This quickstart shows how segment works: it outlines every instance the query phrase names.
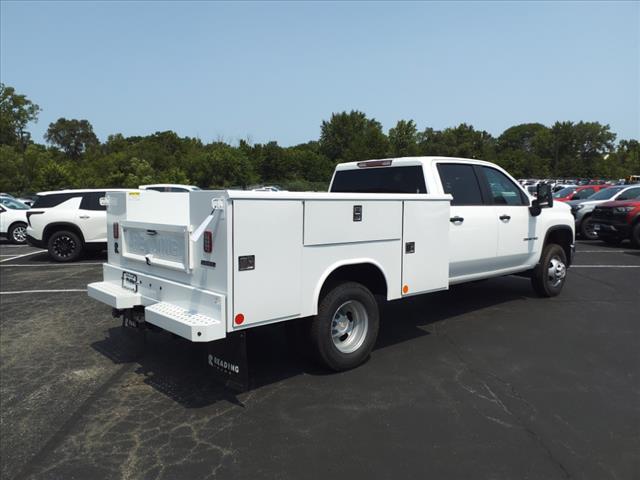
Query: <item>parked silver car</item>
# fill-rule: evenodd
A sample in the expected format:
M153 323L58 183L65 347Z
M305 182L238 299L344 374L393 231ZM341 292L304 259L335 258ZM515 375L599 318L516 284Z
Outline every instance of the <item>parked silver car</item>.
M574 200L566 202L571 207L571 211L575 218L575 231L585 239L594 240L598 238L597 232L593 228L591 220L591 216L595 207L600 204L608 201L621 200L628 200L640 198L640 186L613 186L601 190L584 200Z

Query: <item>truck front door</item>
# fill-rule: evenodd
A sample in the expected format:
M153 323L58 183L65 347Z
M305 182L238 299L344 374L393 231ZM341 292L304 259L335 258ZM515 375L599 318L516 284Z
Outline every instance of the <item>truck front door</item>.
M498 247L495 269L513 268L524 265L532 255L534 246L538 235L537 228L537 217L532 216L529 211L529 199L522 190L504 173L492 167L481 166L481 182L486 182L486 186L493 205L493 220L496 224L498 231Z
M453 279L495 270L495 259L497 254L498 234L498 226L495 220L494 206L483 196L479 179L472 164L439 162L437 168L444 192L452 195L453 199L451 203L449 228L450 256L449 277Z

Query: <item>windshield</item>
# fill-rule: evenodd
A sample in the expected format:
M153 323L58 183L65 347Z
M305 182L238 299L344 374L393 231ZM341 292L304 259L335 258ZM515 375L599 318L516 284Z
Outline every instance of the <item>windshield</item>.
M609 187L598 192L594 194L587 199L591 200L606 200L611 198L617 193L621 191L625 187Z
M0 199L0 203L4 206L11 209L22 210L26 210L30 209L30 207L23 203L19 201L12 198L7 197L3 197L1 198Z
M554 199L555 198L562 198L567 196L574 192L576 189L576 187L566 187L553 194Z

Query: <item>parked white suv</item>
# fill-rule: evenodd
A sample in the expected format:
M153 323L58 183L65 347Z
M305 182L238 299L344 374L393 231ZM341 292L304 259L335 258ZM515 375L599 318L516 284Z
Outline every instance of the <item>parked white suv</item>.
M26 212L30 209L28 206L12 197L8 196L0 196L0 236L5 237L14 243L18 244L22 244L26 242L26 233L27 221Z
M88 249L105 249L107 240L106 206L105 197L107 189L84 189L82 190L64 190L39 193L32 209L28 211L26 216L28 225L26 233L28 243L36 247L47 249L52 259L61 262L68 262L76 260ZM121 189L110 189L107 191L128 191Z

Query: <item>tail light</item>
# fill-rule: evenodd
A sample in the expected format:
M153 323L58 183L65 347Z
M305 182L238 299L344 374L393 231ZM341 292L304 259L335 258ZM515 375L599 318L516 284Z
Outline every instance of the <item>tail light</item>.
M114 239L118 239L119 237L119 223L115 222L113 224L113 237Z
M211 253L213 247L212 232L208 230L204 232L203 239L203 248L205 253Z

